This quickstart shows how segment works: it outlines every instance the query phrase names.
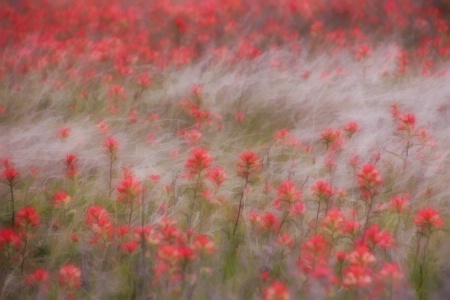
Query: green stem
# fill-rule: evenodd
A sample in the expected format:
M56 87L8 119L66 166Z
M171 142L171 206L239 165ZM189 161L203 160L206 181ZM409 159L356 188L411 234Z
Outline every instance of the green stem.
M24 265L26 253L27 243L28 239L27 237L27 233L25 233L25 239L23 252L23 256L21 264L21 274L23 274Z
M108 198L111 199L112 191L113 191L112 184L112 171L114 159L112 155L110 155L109 173L108 190L109 191Z
M318 220L320 212L321 205L321 201L319 198L318 208L316 216L315 232L316 234L317 232L318 224Z
M13 186L11 183L10 187L11 199L12 203L11 201L12 209L11 220L11 224L12 228L14 228L15 222L15 202L13 190Z
M239 206L238 209L238 214L235 223L232 236L234 237L238 226L238 224L240 217L242 206L243 206L242 203L244 196L246 188L248 184L248 174L246 174L245 180L245 184L244 184L242 192L240 196Z
M130 211L128 223L129 227L131 224L131 222L133 210L133 203L134 199L133 198L131 202L130 200Z
M281 222L279 228L277 235L279 235L281 231L282 227L287 219L288 215L289 215L289 211L285 211L285 213L284 214Z
M362 243L364 243L366 232L367 227L369 222L369 218L370 214L373 204L372 194L371 193L368 200L369 202L369 204L367 213L365 223L363 232Z
M196 184L194 191L192 207L191 213L189 217L188 223L188 227L191 227L191 224L194 212L195 212L195 208L196 204L197 195L200 183L201 175L201 173L199 173L197 177Z

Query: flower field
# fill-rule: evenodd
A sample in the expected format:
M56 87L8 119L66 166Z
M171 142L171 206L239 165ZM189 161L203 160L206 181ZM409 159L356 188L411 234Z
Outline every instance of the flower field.
M22 0L0 2L0 299L446 299L450 293L449 227L450 195L450 1L370 0L121 0L105 1Z

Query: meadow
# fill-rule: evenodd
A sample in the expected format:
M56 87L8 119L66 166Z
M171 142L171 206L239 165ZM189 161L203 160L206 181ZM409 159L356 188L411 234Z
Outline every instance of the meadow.
M450 293L449 229L450 195L450 66L449 1L382 0L201 0L25 1L0 2L0 299L446 299Z

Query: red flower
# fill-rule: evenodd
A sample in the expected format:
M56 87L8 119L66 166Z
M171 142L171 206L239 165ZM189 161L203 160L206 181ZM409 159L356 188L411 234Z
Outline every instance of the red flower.
M393 246L394 239L390 233L386 231L381 231L378 225L376 223L366 230L365 239L365 243L370 243L375 246L379 246L381 248L388 248Z
M19 174L16 170L15 168L9 167L11 168L6 168L3 172L1 177L5 179L8 185L13 186L17 181Z
M209 154L207 150L203 148L197 148L193 150L192 150L190 155L185 165L185 166L189 171L191 175L195 175L199 174L204 170L210 167L213 160L213 159Z
M38 213L37 212L33 207L27 206L21 209L17 212L17 216L16 225L20 227L28 229L28 226L31 225L31 227L35 227L39 226L40 222L40 218Z
M390 203L390 208L400 214L401 213L403 213L406 208L409 204L409 197L408 195L402 196L398 195L393 198Z
M366 198L370 195L370 193L374 194L377 192L375 188L383 183L383 180L380 175L378 171L379 170L376 170L374 165L370 164L367 164L362 166L362 168L358 174L357 173L358 183L360 188L363 193L363 197Z
M219 188L227 178L224 169L221 167L214 167L208 171L206 176L208 180L215 184L217 188Z
M113 137L109 137L104 141L103 146L106 148L108 156L113 157L114 157L117 152L119 144L118 140Z
M341 149L344 143L344 139L342 138L341 137L341 131L339 130L334 130L330 128L328 128L321 132L321 139L325 145L326 149L337 150Z
M343 130L346 132L349 137L352 137L354 133L355 133L359 130L359 126L357 122L352 121L348 123L347 123L344 128Z
M68 264L60 268L58 275L58 281L60 286L63 287L67 287L71 289L75 289L80 287L81 285L81 272L79 268L72 264Z
M66 193L64 191L60 191L56 193L55 193L53 197L53 206L56 207L67 204L68 203L72 201L71 197Z
M270 286L263 290L263 300L288 300L290 299L290 295L288 290L285 284L281 282L278 281L274 281Z
M125 94L125 90L123 86L117 85L111 85L108 92L108 98L117 99L124 99L126 98Z
M240 155L237 166L237 172L238 176L246 178L247 177L255 173L259 172L260 168L260 159L255 153L251 151L247 151Z
M121 250L125 252L130 254L136 252L139 245L139 241L131 241L124 243L120 244L120 246Z
M64 139L66 138L70 135L71 131L71 129L66 127L63 127L59 129L57 133L58 137L62 138L60 139Z
M141 184L141 182L132 176L128 175L120 181L117 187L117 191L119 194L118 202L130 202L137 198L139 196L142 191Z
M398 130L400 131L405 130L409 131L414 128L416 119L414 114L401 114L399 117L399 123L397 129Z
M365 60L369 55L370 57L371 52L371 48L369 46L365 45L361 45L356 51L356 58L358 61Z
M6 249L11 249L18 250L20 249L22 245L22 241L21 241L18 233L12 229L10 228L6 228L8 229L0 229L0 251L4 251L6 247Z
M285 181L280 184L280 185L277 190L278 199L289 204L294 203L300 200L300 191L296 189L295 184L291 181Z
M283 141L290 136L290 133L288 129L284 128L275 132L274 137L275 141Z
M417 228L418 231L425 234L430 234L432 231L440 229L443 227L444 222L441 218L437 210L434 209L430 207L426 207L426 208L421 209L416 215L414 222L416 224Z
M43 269L38 269L33 272L33 273L26 277L24 281L26 285L32 285L36 284L47 283L49 278L49 275L47 271Z
M370 269L367 268L360 265L351 265L345 269L344 272L344 276L342 282L342 284L346 287L357 287L370 285L372 282L372 278Z
M325 181L321 180L315 182L313 186L310 188L313 190L314 194L314 196L318 198L319 200L323 200L328 201L334 193L334 192L330 184Z
M208 236L201 234L197 236L196 237L194 241L193 240L192 248L199 252L199 253L212 254L215 250L215 244Z
M78 158L76 155L72 154L68 154L67 153L65 162L66 166L66 175L73 179L74 178L75 178L78 173L78 169L76 165Z
M103 238L103 239L112 237L114 234L113 229L113 225L111 224L108 211L102 207L98 206L90 206L87 211L85 219L85 223L95 235L93 239L91 239L90 243L97 243L99 238Z

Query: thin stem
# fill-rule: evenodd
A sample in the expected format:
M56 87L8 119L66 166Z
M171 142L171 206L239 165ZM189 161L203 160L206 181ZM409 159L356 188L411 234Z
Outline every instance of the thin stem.
M363 232L362 243L364 243L366 232L367 227L368 225L370 212L372 208L373 202L372 196L370 193L369 200L369 205L366 217L365 224Z
M285 213L284 214L281 222L279 228L277 235L279 235L281 231L282 227L287 219L288 215L289 215L289 211L285 211Z
M133 198L130 202L130 212L129 217L128 224L130 227L132 217L133 209L133 200L134 200Z
M112 186L112 170L113 166L114 158L111 154L110 156L109 173L108 190L109 191L108 198L111 199L112 191L113 191Z
M406 154L405 153L405 158L403 166L403 168L401 169L405 170L407 163L408 156L409 152L410 144L409 136L408 139L406 146L405 152Z
M12 209L11 221L11 225L14 229L15 221L15 202L13 190L13 186L11 183L10 188Z
M317 233L318 223L319 213L320 215L321 202L319 198L318 211L317 209L316 220L315 229L315 233Z
M239 206L238 209L238 213L234 227L232 236L234 237L235 234L238 226L239 218L240 220L241 209L243 205L242 204L242 200L243 202L244 195L248 182L248 174L246 174L245 180L245 184L244 184L242 192L240 196Z
M21 264L21 274L23 274L24 265L26 253L27 243L28 242L27 233L25 233L25 239L23 252L23 256Z
M417 236L417 243L416 248L415 255L413 263L413 267L412 269L414 273L416 266L419 254L420 247L421 241L421 236L418 231L416 234Z
M400 226L401 220L401 216L402 215L398 214L398 222L394 231L393 236L395 239L397 234L397 233Z
M188 226L190 227L191 225L192 217L195 211L195 207L196 203L198 189L200 184L201 174L200 172L197 177L195 189L194 188L193 202L192 207L191 214L188 221Z

